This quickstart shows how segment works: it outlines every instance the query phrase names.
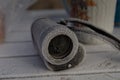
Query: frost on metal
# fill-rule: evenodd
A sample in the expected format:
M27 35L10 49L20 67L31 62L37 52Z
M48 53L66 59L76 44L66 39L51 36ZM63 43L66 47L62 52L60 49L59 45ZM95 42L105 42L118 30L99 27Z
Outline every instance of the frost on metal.
M46 65L48 69L55 71L58 71L68 69L74 67L80 63L81 63L84 57L85 51L82 45L80 44L79 43L77 38L74 32L73 32L66 27L62 25L58 24L55 22L49 19L41 19L41 18L37 20L32 24L32 26L31 30L33 42L35 46L36 50L37 48L38 53L41 57Z

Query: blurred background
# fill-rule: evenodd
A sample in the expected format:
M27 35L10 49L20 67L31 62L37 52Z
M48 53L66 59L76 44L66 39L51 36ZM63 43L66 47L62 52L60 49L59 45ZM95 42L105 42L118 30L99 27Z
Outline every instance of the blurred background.
M45 10L52 9L62 9L66 6L63 4L64 0L48 0L50 1L46 0L38 0L36 3L27 8L29 10L43 10L47 9ZM120 26L120 0L117 0L116 12L115 19L115 24L116 26ZM66 0L69 4L70 4L70 0Z
M28 10L39 10L52 9L63 9L65 5L63 4L64 2L65 1L69 2L67 3L70 4L70 0L41 0L37 0L37 2L29 7L28 6Z
M4 41L8 41L8 38L12 41L13 41L12 37L9 37L10 36L17 30L18 31L30 31L30 27L32 22L37 18L41 16L43 17L54 18L61 18L68 17L68 13L67 15L65 8L66 5L62 2L65 1L65 0L64 0L0 0L0 24L1 22L0 29L0 40L3 39L4 35L3 37L2 35L6 34L5 38L6 40ZM117 0L116 14L115 19L115 26L119 27L120 25L120 0ZM68 4L70 4L70 0L66 0L68 2ZM2 26L4 25L5 27ZM17 39L20 40L22 39ZM5 33L4 31L5 29ZM27 34L26 36L28 36Z

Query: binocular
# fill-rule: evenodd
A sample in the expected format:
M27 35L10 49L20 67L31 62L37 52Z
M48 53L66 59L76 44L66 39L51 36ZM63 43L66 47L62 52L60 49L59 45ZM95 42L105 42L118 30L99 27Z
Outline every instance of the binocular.
M75 66L83 60L85 52L84 47L79 43L77 38L74 32L69 29L65 26L57 23L56 22L49 19L39 19L37 20L36 20L33 24L31 29L33 42L38 52L48 69L55 71L63 70L66 69L71 68Z
M38 52L38 53L47 67L49 69L53 71L58 71L68 69L74 67L83 61L85 54L86 53L84 47L80 42L79 44L78 38L75 33L77 31L78 31L95 36L99 37L110 43L119 50L120 50L120 40L118 39L114 36L113 35L106 32L85 21L83 21L79 19L73 18L65 20L62 21L58 23L52 20L45 18L39 18L41 19L37 19L32 25L31 31L33 43ZM84 25L84 26L89 28L91 29L90 31L79 29L77 29L73 27L68 26L69 21L71 23L72 23ZM74 26L72 24L70 25Z

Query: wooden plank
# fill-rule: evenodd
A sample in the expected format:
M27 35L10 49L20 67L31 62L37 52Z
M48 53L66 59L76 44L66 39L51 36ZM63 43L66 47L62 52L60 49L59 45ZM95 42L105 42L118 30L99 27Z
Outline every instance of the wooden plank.
M34 47L32 43L33 42L21 42L23 43L19 42L21 43L9 43L1 44L0 47L0 58L10 57L14 57L19 56L17 57L22 56L27 56L30 55L28 56L32 55L36 55L37 54L35 50L34 51Z
M44 65L41 61L39 57L35 56L31 56L15 58L0 58L0 79L13 79L17 78L15 79L24 78L29 78L36 77L34 78L41 77L47 77L64 76L71 76L82 75L99 74L112 73L117 73L115 72L119 73L120 71L120 62L119 64L120 60L119 58L120 54L119 53L115 53L111 52L112 53L108 53L104 52L106 53L94 54L87 54L86 57L85 61L74 68L71 69L58 72L53 72L46 69Z
M34 51L33 44L31 43L32 39L31 41L31 35L29 27L27 30L29 31L23 30L18 31L17 29L12 30L14 31L8 32L7 33L5 41L7 42L7 43L0 45L1 48L0 49L1 53L0 51L0 57L17 56L32 55L36 52L32 51L33 49ZM115 49L110 46L106 44L102 45L87 45L85 46L87 51L87 53L93 53L106 52L115 51ZM120 28L116 28L114 32L115 35L119 38L120 38L120 34L119 36L120 32ZM27 53L30 49L31 51L32 52Z
M25 78L21 78L7 79L3 79L6 80L113 80L113 78L111 78L103 74L91 74L89 75L74 75L68 76L70 75L66 76L56 76L42 77L37 77ZM115 77L114 79L116 79Z
M20 32L16 31L16 32L14 31L12 32L8 34L7 34L6 38L6 42L8 42L1 45L0 46L0 52L1 50L0 55L0 57L6 57L10 56L8 57L15 56L21 56L28 55L32 55L36 52L34 52L34 48L32 43L31 36L30 32L26 31L22 31L24 32L20 31ZM86 51L88 53L94 53L105 52L109 52L117 50L111 47L112 46L105 44L101 44L103 45L85 45ZM113 33L116 35L120 38L119 36L120 36L119 28L114 31L117 31Z
M120 73L107 73L106 76L110 77L115 80L120 80Z
M19 42L32 41L31 37L31 33L27 31L18 31L20 32L16 31L12 31L12 32L7 33L5 40L5 42Z
M21 41L23 42L17 41L18 42L12 41L14 42L8 42L0 45L0 58L9 57L13 57L18 56L18 57L22 56L26 56L35 55L37 54L35 49L34 48L32 41L26 41L28 40L24 41ZM105 52L109 53L110 52L114 52L112 53L117 52L116 49L113 48L109 45L105 44L103 45L86 45L85 48L87 53L90 54L95 54Z
M31 34L30 29L25 30L21 30L21 32L19 28L19 30L17 29L13 29L15 30L11 30L11 31L6 33L6 36L5 41L7 42L11 42L24 41L22 42L27 41L32 41L31 38ZM113 33L114 35L120 39L120 28L115 28L114 32Z

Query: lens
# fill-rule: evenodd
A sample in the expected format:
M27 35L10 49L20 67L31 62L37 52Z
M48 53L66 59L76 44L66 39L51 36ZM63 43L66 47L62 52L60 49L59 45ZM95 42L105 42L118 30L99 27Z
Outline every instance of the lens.
M49 54L56 59L61 59L66 57L71 53L73 46L72 40L67 36L65 35L61 35L57 36L51 40L49 45L48 48Z

